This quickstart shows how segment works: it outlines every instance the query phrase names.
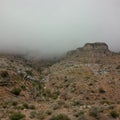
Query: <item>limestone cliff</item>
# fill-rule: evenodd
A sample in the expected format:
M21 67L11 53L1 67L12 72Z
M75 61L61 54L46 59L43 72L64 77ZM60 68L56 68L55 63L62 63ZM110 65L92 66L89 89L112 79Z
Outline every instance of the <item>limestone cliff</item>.
M67 56L72 56L70 55L76 56L87 57L90 56L90 57L94 56L92 57L96 56L100 57L101 56L105 56L113 54L112 53L109 49L107 44L105 43L88 43L84 45L85 46L81 48L77 48L76 50L71 51L67 53Z

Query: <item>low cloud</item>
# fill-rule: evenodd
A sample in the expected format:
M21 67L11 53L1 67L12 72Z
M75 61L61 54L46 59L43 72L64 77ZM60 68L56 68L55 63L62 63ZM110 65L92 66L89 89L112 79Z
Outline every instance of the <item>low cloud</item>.
M80 47L82 47L85 43L90 42L105 42L109 45L111 50L116 51L120 51L119 46L120 48L120 33L119 35L120 27L120 0L102 0L98 1L94 0L62 0L58 1L54 0L19 0L21 1L15 0L1 0L0 3L0 50L3 51L29 53L34 53L44 56L60 55L65 53L70 50Z

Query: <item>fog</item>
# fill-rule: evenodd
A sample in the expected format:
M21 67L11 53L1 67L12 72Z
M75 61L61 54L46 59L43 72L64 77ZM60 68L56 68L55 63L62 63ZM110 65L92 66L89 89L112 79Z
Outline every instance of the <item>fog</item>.
M120 51L120 0L0 0L0 51L17 52L29 53L33 53L38 54L43 56L60 55L68 51L76 48L81 47L88 42L106 42L110 47L111 51Z

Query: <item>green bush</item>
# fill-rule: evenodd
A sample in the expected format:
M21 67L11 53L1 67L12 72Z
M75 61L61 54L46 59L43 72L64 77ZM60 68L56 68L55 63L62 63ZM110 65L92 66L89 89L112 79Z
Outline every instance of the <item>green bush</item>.
M81 111L75 114L76 117L80 117L80 116L84 115L84 111Z
M26 117L24 116L26 115L21 114L23 113L18 112L17 113L13 113L10 117L10 120L20 120Z
M13 106L17 106L18 104L18 102L17 101L13 101L12 104Z
M4 101L2 104L3 108L7 108L9 105L9 101Z
M94 107L90 109L89 114L91 116L95 118L99 118L100 112L100 110L98 108Z
M26 109L29 109L29 105L27 103L23 103L23 107Z
M33 75L32 71L28 70L26 70L26 73L31 76L33 76Z
M119 113L118 113L115 111L111 111L110 113L111 117L115 118L119 117Z
M39 111L36 116L38 120L39 119L40 120L44 120L46 116L46 114L44 112L40 111Z
M103 88L99 88L99 93L105 93L106 92Z
M47 115L51 115L52 113L52 111L51 110L47 110L46 113Z
M1 75L1 77L5 78L9 77L9 75L7 71L2 71L0 75Z
M35 112L37 111L34 111L30 112L30 117L31 119L35 118L37 113Z
M26 86L25 85L21 85L21 89L24 90L26 90Z
M119 64L116 68L116 69L120 69L120 65Z
M21 89L19 88L13 88L11 92L13 94L17 96L20 95L21 91Z
M52 95L50 89L46 89L45 91L44 89L43 96L47 97L51 97Z
M56 116L54 116L49 120L69 120L71 119L67 116L63 114L60 114Z
M34 110L35 109L35 105L30 105L29 108L30 109Z
M73 106L79 106L83 105L83 102L79 100L75 100L74 102L73 100Z

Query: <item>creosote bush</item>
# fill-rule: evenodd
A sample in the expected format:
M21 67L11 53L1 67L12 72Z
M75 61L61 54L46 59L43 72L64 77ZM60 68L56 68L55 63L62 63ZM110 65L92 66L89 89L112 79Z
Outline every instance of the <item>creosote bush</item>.
M17 96L20 95L21 91L21 89L19 88L13 88L11 91L11 93Z
M23 107L26 109L29 109L29 105L27 103L23 103Z
M51 117L51 119L49 120L70 120L70 119L67 115L63 114L59 114L59 115Z
M37 113L35 112L37 111L32 111L31 113L30 111L30 116L28 116L32 119L35 118Z
M20 120L26 117L25 116L25 115L19 112L15 112L17 113L13 113L10 117L10 120Z
M12 104L13 106L17 106L18 104L18 102L17 101L13 101Z
M99 89L99 93L105 93L106 92L102 87L100 88Z
M89 114L91 116L95 118L99 118L100 112L100 110L98 108L94 107L90 109Z
M9 75L7 71L2 71L0 75L1 75L1 77L5 78L9 77Z
M40 111L36 114L36 118L39 120L44 120L46 116L46 114L44 112Z
M111 111L110 114L110 116L114 118L118 118L119 117L119 113L115 111Z
M29 105L29 109L33 109L32 110L36 109L35 105Z
M76 112L75 117L79 117L83 115L84 115L84 111L81 111L77 113Z
M26 73L31 76L33 76L33 74L31 70L26 70Z

